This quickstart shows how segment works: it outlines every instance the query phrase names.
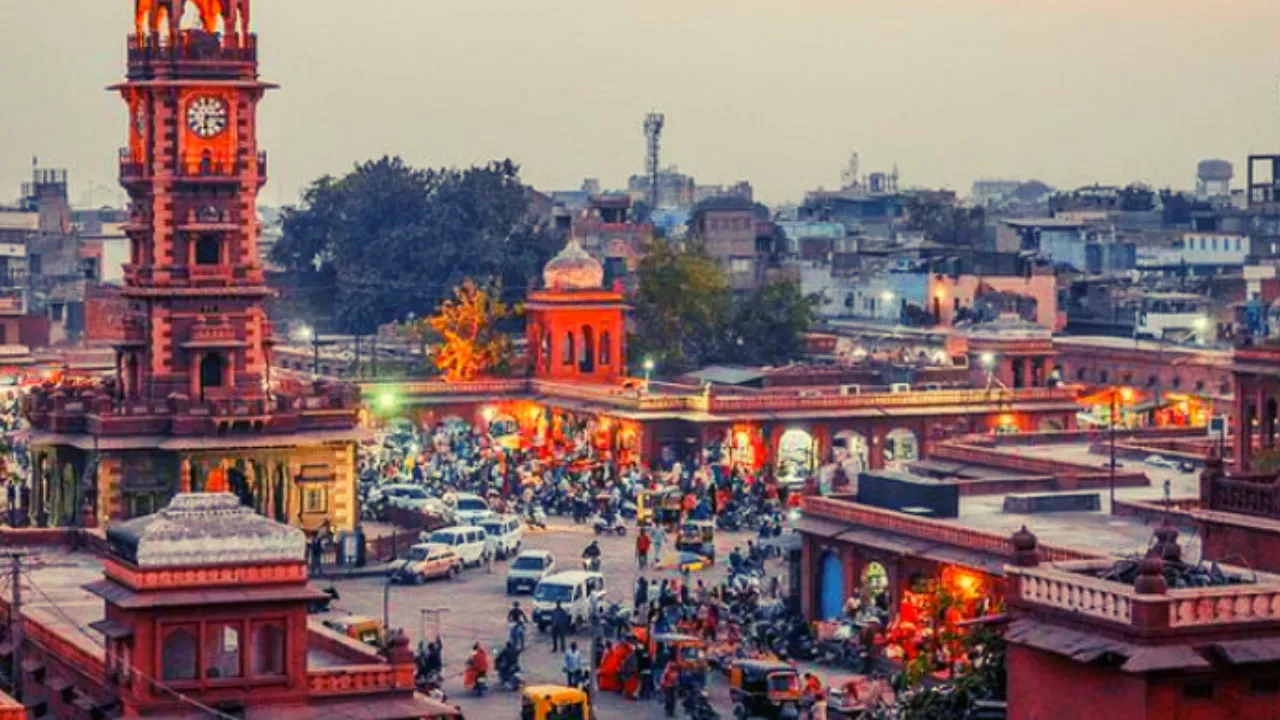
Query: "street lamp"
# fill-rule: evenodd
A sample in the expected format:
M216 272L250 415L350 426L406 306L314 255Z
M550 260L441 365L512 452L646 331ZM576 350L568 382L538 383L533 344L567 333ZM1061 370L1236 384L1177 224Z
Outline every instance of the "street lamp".
M655 367L654 361L650 358L646 358L643 362L643 367L645 374L646 384L650 381L652 372Z
M985 352L980 355L979 360L981 365L985 370L987 377L988 387L992 381L996 360L995 354L991 352Z
M1126 387L1118 390L1113 388L1110 394L1110 407L1109 472L1109 483L1110 513L1114 515L1116 472L1116 421L1118 412L1117 399L1121 399L1127 404L1132 400L1132 391Z

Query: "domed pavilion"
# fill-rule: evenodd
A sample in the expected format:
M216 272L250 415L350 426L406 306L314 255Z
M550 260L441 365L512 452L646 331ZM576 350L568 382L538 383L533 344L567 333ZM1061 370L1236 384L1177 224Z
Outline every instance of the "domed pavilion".
M603 288L604 270L602 264L587 253L572 237L561 252L546 264L543 273L544 289L531 292L526 304L528 345L534 376L541 378L606 382L616 380L626 375L625 338L625 313L627 309L621 291Z

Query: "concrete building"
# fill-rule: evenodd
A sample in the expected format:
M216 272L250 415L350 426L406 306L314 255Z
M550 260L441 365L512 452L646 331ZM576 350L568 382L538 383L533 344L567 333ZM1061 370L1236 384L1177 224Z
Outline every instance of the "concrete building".
M760 223L767 220L755 204L745 199L730 196L709 199L697 206L690 220L690 235L701 241L709 254L721 264L729 280L730 287L736 292L746 292L758 289L764 285L773 249L767 236L761 244Z

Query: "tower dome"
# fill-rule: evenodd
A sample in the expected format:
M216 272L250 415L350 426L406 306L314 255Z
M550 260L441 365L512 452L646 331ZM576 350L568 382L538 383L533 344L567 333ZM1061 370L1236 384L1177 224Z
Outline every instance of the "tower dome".
M603 265L592 257L582 248L577 239L571 237L562 251L547 263L543 271L544 286L548 290L597 290L603 288L604 274Z

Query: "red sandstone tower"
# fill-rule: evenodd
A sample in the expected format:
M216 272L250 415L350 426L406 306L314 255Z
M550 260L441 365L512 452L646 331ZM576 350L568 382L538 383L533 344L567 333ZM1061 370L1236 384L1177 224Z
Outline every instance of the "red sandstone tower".
M266 155L257 149L256 106L270 86L258 79L256 36L249 33L249 0L189 0L200 13L200 26L184 30L180 25L188 0L136 0L137 35L128 44L128 81L115 87L128 103L131 121L128 147L121 151L120 180L131 199L130 241L131 259L125 270L125 295L130 304L125 342L118 347L121 386L125 397L161 402L176 392L196 401L261 397L266 383L271 326L260 303L267 296L257 244L256 195L266 180Z
M32 426L30 503L22 509L35 525L98 524L150 514L179 492L228 489L260 513L311 531L325 526L351 530L358 516L354 474L358 398L345 386L320 382L292 388L273 388L269 371L272 329L262 305L267 294L259 254L256 196L266 179L266 156L257 148L256 106L270 86L258 79L257 38L249 32L249 0L135 0L136 35L129 37L127 81L113 88L125 98L130 116L128 145L120 154L120 179L131 200L130 261L125 267L126 314L114 381L97 384L67 383L37 388L23 403Z

